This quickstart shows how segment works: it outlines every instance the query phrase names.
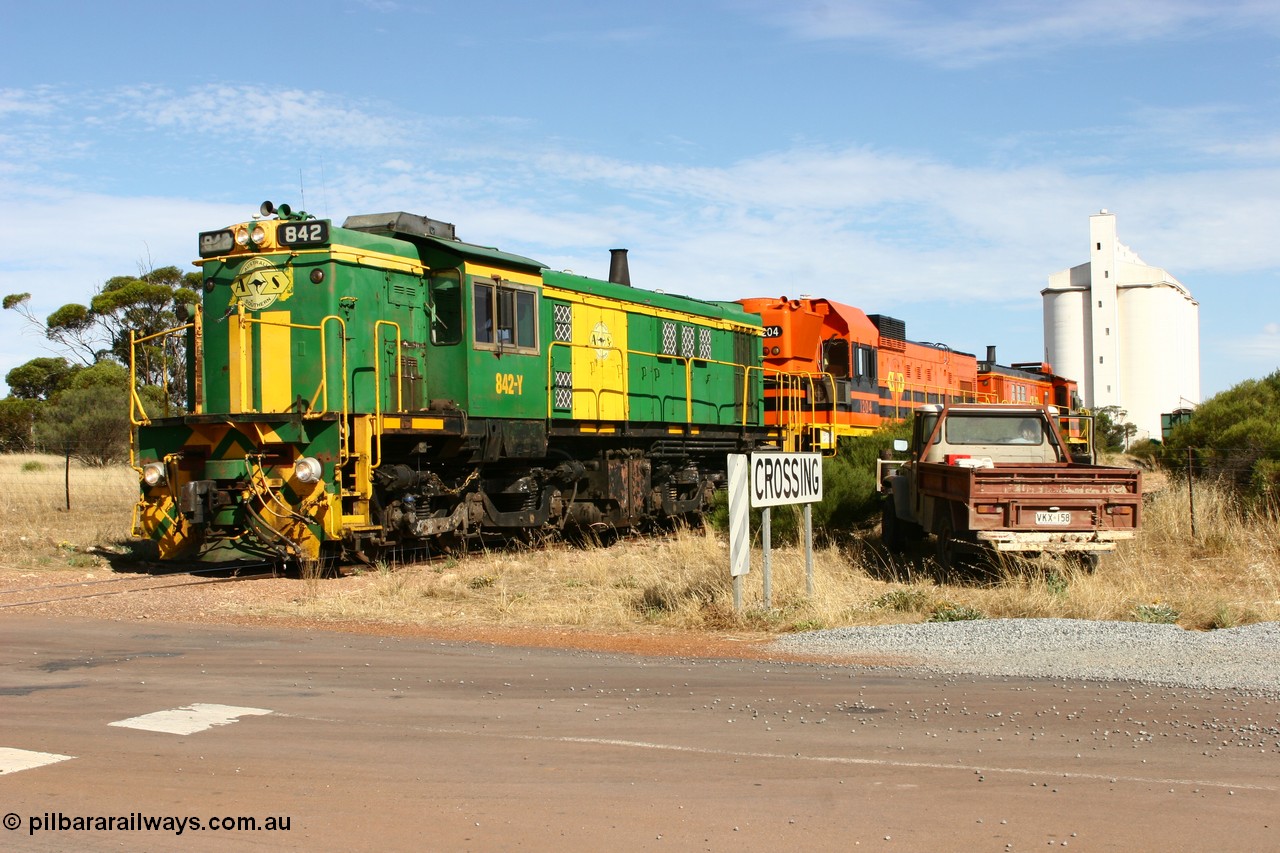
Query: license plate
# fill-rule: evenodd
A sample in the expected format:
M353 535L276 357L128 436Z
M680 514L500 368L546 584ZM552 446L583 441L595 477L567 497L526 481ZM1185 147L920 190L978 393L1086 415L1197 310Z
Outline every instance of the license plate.
M1037 525L1068 525L1071 523L1072 515L1070 511L1037 511L1035 519Z

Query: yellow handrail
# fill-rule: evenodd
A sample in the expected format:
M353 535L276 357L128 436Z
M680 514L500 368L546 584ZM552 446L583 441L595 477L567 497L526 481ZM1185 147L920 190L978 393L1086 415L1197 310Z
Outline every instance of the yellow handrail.
M140 345L152 340L169 336L196 327L196 320L192 322L150 334L139 338L134 330L130 330L130 352L129 363L130 385L130 422L132 426L141 426L150 423L150 418L145 411L145 407L137 391L138 386L136 372L136 348ZM167 370L165 378L167 382Z
M553 380L554 368L551 353L553 348L558 346L564 348L617 352L620 357L620 374L625 386L628 375L628 351L612 345L605 346L594 344L576 344L564 341L550 341L547 351L547 371L546 375L547 391L547 420L553 419L554 401ZM628 389L608 388L591 389L571 387L570 391L574 394L594 391L595 399L595 412L597 421L601 419L601 395L607 393L621 396L623 409L622 420L628 420L630 396Z
M325 315L318 325L303 324L245 316L241 310L240 317L241 354L240 365L243 371L247 371L247 360L244 356L244 338L247 327L251 324L266 325L318 332L320 343L320 379L316 391L308 402L308 412L302 413L305 418L318 418L331 411L329 401L327 346L324 330L329 321L338 322L340 329L342 376L342 405L340 410L345 418L349 407L346 338L345 320L337 315ZM242 389L247 388L247 373L242 373ZM319 401L321 408L317 411L316 406Z
M552 341L548 347L548 353L546 377L548 391L547 404L547 418L552 419L554 412L553 375L554 369L550 351L556 346L584 350L608 350L620 353L623 378L629 377L629 357L634 356L676 360L684 363L686 423L693 423L692 379L694 363L714 364L743 370L743 386L741 424L746 426L751 404L750 393L750 371L762 369L755 366L720 360L689 357L668 353L658 353L593 344L578 344L562 341ZM570 388L573 394L594 391L596 396L595 409L598 418L601 409L600 395L604 393L618 394L623 397L623 420L629 419L631 389L624 389L604 388L598 389Z
M374 449L376 461L371 460L370 469L375 470L380 466L382 458L381 447L381 439L383 434L382 411L381 360L381 340L378 328L384 325L394 327L396 343L394 355L397 361L397 369L400 365L401 339L401 329L399 324L392 321L379 320L374 323L373 333L374 343L372 356L374 364L375 383L374 388L375 415L374 424ZM403 381L396 381L396 412L403 412L402 389ZM398 368L395 376L400 377L400 372Z

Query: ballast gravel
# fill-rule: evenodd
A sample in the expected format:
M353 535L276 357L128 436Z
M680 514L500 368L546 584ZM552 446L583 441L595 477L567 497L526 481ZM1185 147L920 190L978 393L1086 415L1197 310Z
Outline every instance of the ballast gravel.
M872 659L884 666L909 666L939 673L1081 679L1102 681L1121 680L1175 687L1245 690L1280 697L1280 623L1273 622L1202 632L1185 630L1174 625L1062 619L995 619L832 629L791 634L774 642L774 649L794 654Z

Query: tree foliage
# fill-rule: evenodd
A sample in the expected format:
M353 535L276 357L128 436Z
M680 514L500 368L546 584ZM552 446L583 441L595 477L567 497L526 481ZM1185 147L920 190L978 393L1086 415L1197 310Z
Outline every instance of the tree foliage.
M0 401L0 453L22 453L31 452L36 449L35 425L43 403L38 400L10 396Z
M103 466L128 460L130 434L128 372L124 367L110 362L101 362L77 373L68 386L42 407L35 426L37 445L48 452L61 453L66 452L88 465Z
M72 378L81 368L72 364L62 357L38 357L6 373L5 379L13 396L25 400L47 400L68 385Z
M1257 498L1280 499L1280 370L1258 380L1247 380L1207 400L1197 408L1189 421L1175 427L1166 444L1165 461L1169 466L1179 470L1186 469L1189 457L1199 473L1227 475L1243 490Z
M130 361L130 331L142 339L180 325L177 308L198 301L199 272L184 273L173 265L150 270L138 276L116 276L106 281L86 305L75 303L64 305L40 321L30 309L30 293L10 294L3 299L3 307L20 313L71 359L86 367L106 360L127 366ZM185 339L180 335L171 335L139 346L135 353L139 385L165 388L171 401L180 406L185 402Z
M127 460L130 434L129 400L135 390L151 410L171 414L185 406L185 335L166 335L139 345L133 350L137 387L130 388L131 331L137 338L150 337L180 326L178 307L197 302L200 276L168 265L133 276L116 276L106 281L86 304L70 303L41 319L32 312L28 292L4 296L2 308L20 313L61 355L33 359L6 374L12 396L0 402L0 450L44 450L57 453L69 452L88 464L103 465Z
M1098 408L1094 410L1095 447L1096 451L1118 452L1124 450L1137 432L1137 426L1126 421L1127 411L1117 406L1112 405Z

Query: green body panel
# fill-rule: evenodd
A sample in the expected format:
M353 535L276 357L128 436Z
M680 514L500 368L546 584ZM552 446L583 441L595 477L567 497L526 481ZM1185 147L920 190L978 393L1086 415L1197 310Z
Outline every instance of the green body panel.
M731 425L743 423L742 389L757 403L762 393L762 376L736 367L751 357L760 320L734 303L706 302L543 269L537 261L484 247L437 238L404 238L331 227L329 245L306 252L272 251L211 260L205 264L203 390L203 412L419 412L438 400L474 418L574 418L570 394L556 395L557 377L581 389L592 377L573 377L573 347L557 339L555 308L590 299L626 315L625 378L603 395L624 396L629 421ZM537 286L512 285L536 293L536 343L519 347L479 342L475 284L492 278L465 275L468 263L522 275L540 274L545 287L568 295L548 299ZM262 306L245 298L237 277L269 276L289 272L293 289ZM456 307L436 296L432 277L456 276ZM760 423L760 407L756 404L745 411L748 424Z
M205 411L331 411L368 412L393 409L403 400L406 406L429 393L424 384L403 381L398 354L416 354L425 348L427 321L426 288L422 275L364 260L362 253L380 252L413 264L421 263L413 246L403 241L333 227L328 248L302 253L267 252L209 261L205 265L203 386ZM267 276L291 272L292 289L261 308L246 307L243 334L238 308L252 305L234 291L233 282L255 272ZM273 384L290 390L286 401L265 396ZM246 372L250 393L235 397L241 371ZM241 336L249 355L247 368L238 364ZM264 335L276 335L276 349L265 346ZM311 281L313 272L323 274L320 282ZM281 372L288 374L288 383L281 382Z
M501 342L486 345L477 341L477 307L474 295L476 281L486 282L482 277L469 277L466 292L467 320L464 334L466 394L463 400L458 401L472 417L543 419L547 416L546 355L551 313L539 287L527 287L521 292L534 294L534 315L531 319L536 336L534 346L516 348Z
M587 296L607 298L626 311L627 368L626 389L630 422L711 425L758 425L762 418L763 375L759 370L747 371L742 365L758 364L760 318L746 313L735 303L710 303L669 294L657 293L553 271L544 271L543 278L547 286ZM572 370L570 351L566 347L552 350L552 379ZM572 412L559 404L552 409L553 418L570 418ZM744 391L752 404L744 409L742 402ZM550 303L544 310L548 313L555 309ZM571 297L560 303L571 304Z

